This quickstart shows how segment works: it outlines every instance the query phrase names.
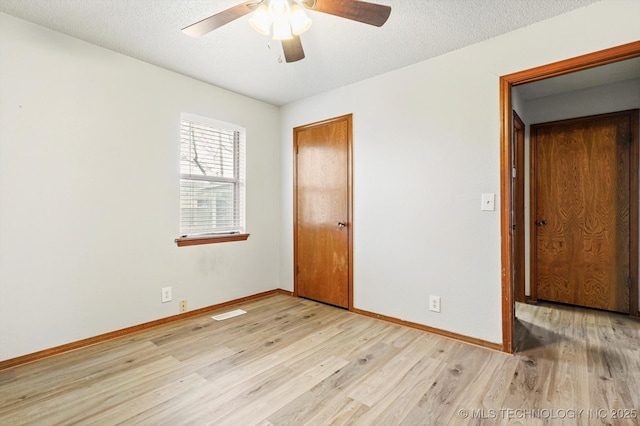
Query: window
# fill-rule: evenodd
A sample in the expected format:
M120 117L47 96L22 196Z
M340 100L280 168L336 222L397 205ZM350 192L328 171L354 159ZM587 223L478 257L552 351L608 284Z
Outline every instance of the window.
M206 118L183 114L181 118L180 191L180 238L176 241L180 245L180 240L221 237L237 234L242 235L245 231L245 131L241 127Z

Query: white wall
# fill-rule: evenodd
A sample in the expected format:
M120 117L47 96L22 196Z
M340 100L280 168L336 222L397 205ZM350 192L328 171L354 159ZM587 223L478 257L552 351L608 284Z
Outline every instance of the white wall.
M640 78L586 89L574 91L535 99L523 102L521 109L522 113L521 117L527 126L534 124L585 116L632 109L640 107ZM520 87L515 87L512 91L517 92Z
M455 52L278 109L7 16L0 14L0 297L0 361L25 354L175 314L178 301L186 298L193 309L279 287L292 290L292 127L348 113L354 113L355 307L495 342L501 342L499 213L480 211L480 193L499 191L499 137L498 76L640 39L637 23L640 1L622 0L603 2ZM172 242L178 232L178 120L184 111L246 126L248 137L247 222L251 237L246 242L179 248ZM429 293L442 296L442 314L429 313L426 308ZM173 285L174 302L160 304L160 287Z
M177 314L179 300L187 299L190 310L278 288L279 204L276 200L280 190L279 169L279 109L214 87L2 14L0 18L0 361L107 332ZM177 248L179 209L179 119L182 111L243 125L247 130L247 226L251 235L248 241L202 246ZM160 304L160 288L173 286L173 302Z
M530 296L530 170L530 125L547 122L640 108L640 78L600 86L588 89L580 90L524 101L519 92L523 86L514 87L512 91L514 98L520 99L518 106L514 102L514 107L525 123L526 128L525 137L525 242L525 294Z
M284 288L293 289L292 240L292 127L348 113L354 114L354 305L358 308L439 328L496 343L501 343L501 284L499 206L495 212L480 212L481 192L499 192L499 76L615 46L640 39L640 28L637 24L640 2L623 0L602 2L448 54L346 87L282 107L282 233L281 279ZM429 294L442 296L442 313L427 311Z

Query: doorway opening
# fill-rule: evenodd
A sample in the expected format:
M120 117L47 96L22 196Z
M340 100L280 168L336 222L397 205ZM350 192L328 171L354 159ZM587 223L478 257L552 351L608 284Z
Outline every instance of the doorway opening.
M516 293L514 285L522 254L515 255L513 249L515 241L512 230L512 219L514 212L512 187L512 146L513 130L512 119L513 109L512 88L521 85L629 59L640 57L640 42L633 42L624 45L562 61L507 75L500 78L501 155L501 254L502 276L502 329L503 333L502 350L509 353L514 353L514 343L515 305ZM631 315L638 316L638 269L636 261L636 267L631 269L630 308ZM638 238L636 225L635 236L632 232L630 247L632 258L638 259ZM629 207L630 222L638 224L638 203ZM638 179L637 167L632 173L631 179Z

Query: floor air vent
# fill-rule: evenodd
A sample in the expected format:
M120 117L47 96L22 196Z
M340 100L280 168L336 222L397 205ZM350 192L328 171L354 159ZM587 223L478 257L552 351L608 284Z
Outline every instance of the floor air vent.
M213 316L212 317L214 320L219 321L225 320L234 317L242 315L247 313L247 312L241 309L237 309L232 311L231 311L221 314Z

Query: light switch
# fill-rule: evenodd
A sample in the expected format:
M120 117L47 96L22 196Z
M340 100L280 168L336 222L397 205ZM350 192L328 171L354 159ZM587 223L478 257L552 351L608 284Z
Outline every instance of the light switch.
M493 193L483 193L482 196L482 201L481 210L486 211L494 211L495 209L495 194Z

